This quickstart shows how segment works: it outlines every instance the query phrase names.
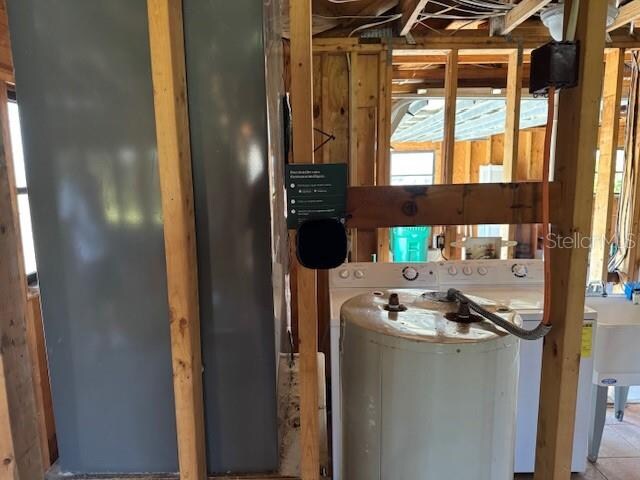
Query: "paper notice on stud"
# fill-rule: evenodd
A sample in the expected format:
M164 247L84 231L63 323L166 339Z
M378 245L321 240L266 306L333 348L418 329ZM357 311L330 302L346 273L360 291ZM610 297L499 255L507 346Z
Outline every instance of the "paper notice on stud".
M348 173L346 164L288 164L286 168L287 210L287 222L288 228L295 229L301 223L308 219L329 218L344 219L346 210L346 198Z

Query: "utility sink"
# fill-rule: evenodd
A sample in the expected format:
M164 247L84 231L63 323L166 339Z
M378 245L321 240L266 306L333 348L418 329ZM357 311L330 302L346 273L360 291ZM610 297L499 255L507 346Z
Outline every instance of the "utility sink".
M640 385L640 305L635 305L620 294L606 297L586 297L586 305L597 311L597 319L593 334L593 364L592 413L589 431L588 459L592 462L597 461L606 417L608 387L615 386L615 416L621 422L624 415L624 407L630 386Z
M597 311L597 321L595 325L593 343L594 368L593 377L593 383L598 385L619 386L640 385L640 305L635 305L622 295L611 295L607 297L586 297L586 305Z

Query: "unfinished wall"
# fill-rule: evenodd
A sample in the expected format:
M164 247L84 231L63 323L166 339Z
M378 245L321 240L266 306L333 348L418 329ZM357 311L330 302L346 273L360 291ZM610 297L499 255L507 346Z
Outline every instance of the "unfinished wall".
M25 157L38 266L61 469L74 472L164 472L177 470L176 436L168 320L164 247L157 161L146 2L142 0L111 0L107 2L28 0L8 0Z
M263 22L263 3L252 0L236 0L232 2L204 2L200 0L184 0L185 41L199 276L199 288L207 445L208 472L264 472L276 470L278 466L276 419L276 375L274 339L274 301L272 285L272 265L268 131Z
M383 184L388 163L390 97L388 92L390 65L385 48L380 45L364 52L327 51L314 53L314 127L316 131L314 140L316 151L315 161L321 163L348 163L350 183L353 187ZM359 230L351 232L350 261L371 261L373 255L378 255L378 231ZM326 144L319 148L321 144L328 140Z

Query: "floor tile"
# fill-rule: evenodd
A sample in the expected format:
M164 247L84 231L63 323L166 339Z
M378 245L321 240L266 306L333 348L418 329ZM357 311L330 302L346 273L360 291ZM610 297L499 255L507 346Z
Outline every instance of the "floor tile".
M606 425L603 434L602 442L599 454L599 458L612 458L635 457L640 457L640 451L629 442L616 430L616 426Z
M640 458L603 458L598 461L596 465L597 469L605 476L606 480L640 480Z
M640 427L640 404L636 404L632 405L627 405L625 412L624 419L623 423L631 424Z
M633 456L640 457L640 427L635 425L624 422L617 425L608 426L621 436L637 450L637 454Z
M608 480L605 476L600 473L592 464L588 463L586 471L583 474L577 473L572 474L571 480ZM529 480L533 479L533 474L516 474L513 480Z

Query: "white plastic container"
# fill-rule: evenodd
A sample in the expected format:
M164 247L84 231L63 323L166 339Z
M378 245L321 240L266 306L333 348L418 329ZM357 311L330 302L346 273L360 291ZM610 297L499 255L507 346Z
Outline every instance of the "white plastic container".
M383 291L359 296L345 303L341 309L342 329L341 343L344 438L344 470L341 478L352 480L505 480L513 478L513 469L519 340L486 321L468 324L451 321L444 316L456 306L428 300L420 291L403 291L399 298L407 311L391 312L385 309L391 292ZM520 319L514 312L504 315L520 325Z

